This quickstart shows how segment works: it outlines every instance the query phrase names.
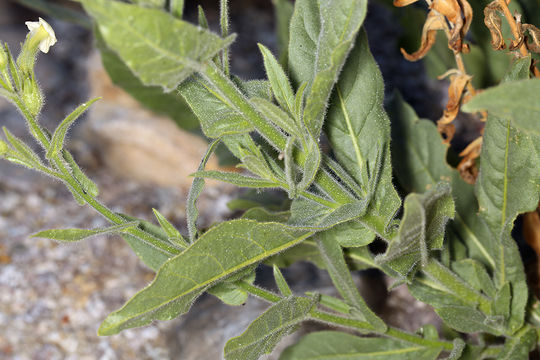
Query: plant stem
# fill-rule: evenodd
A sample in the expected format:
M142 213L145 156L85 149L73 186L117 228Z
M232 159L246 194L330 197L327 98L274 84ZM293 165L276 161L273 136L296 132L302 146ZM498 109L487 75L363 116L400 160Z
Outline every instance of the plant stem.
M385 332L377 332L372 325L367 322L343 317L324 311L312 309L309 314L311 319L336 326L347 328L358 331L362 333L375 333L384 336L405 341L416 344L428 347L442 348L443 350L450 351L454 348L452 342L447 341L427 340L418 335L413 334L391 327ZM271 292L243 281L235 282L238 287L259 298L271 303L276 303L283 299L283 298Z
M228 4L228 0L220 0L220 16L221 34L223 38L227 37L229 34L229 25ZM229 48L225 47L222 51L221 57L223 69L226 75L229 76L229 66L230 68L229 59Z

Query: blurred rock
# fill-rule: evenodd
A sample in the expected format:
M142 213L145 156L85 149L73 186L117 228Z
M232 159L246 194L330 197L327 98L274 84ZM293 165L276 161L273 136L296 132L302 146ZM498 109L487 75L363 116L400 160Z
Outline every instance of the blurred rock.
M90 110L83 134L84 139L92 144L105 164L117 175L144 183L162 186L178 186L184 189L189 188L193 179L188 176L196 170L208 146L207 142L200 137L182 130L169 119L156 115L145 109L128 94L113 84L102 66L99 54L94 54L91 58L89 66L89 78L91 82L91 97L103 97L100 101L94 104ZM208 169L217 168L217 161L212 158L207 165Z

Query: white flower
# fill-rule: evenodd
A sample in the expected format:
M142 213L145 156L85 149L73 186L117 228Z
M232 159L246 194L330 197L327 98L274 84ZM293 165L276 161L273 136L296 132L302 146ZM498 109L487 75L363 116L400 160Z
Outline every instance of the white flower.
M57 41L54 30L52 28L47 22L40 17L38 22L33 22L29 21L25 22L26 25L30 31L28 37L32 38L36 37L36 40L39 40L39 49L44 53L48 53L50 47L54 45Z

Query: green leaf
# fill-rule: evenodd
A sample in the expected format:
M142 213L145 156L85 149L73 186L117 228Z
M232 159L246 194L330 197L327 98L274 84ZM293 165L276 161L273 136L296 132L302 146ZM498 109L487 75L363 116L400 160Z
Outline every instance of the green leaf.
M362 319L370 323L379 333L384 333L387 328L386 324L369 308L360 294L353 280L349 269L344 258L342 249L338 242L332 237L325 236L325 232L320 232L315 238L326 267L334 285L340 294L347 303L360 312Z
M242 360L259 359L262 355L271 353L274 348L283 337L295 331L298 324L307 319L308 314L314 303L312 299L297 297L288 297L273 305L254 321L250 325L243 334L228 341L224 351L226 360Z
M183 249L189 246L189 244L183 237L179 231L156 209L152 209L156 218L168 237L169 241L176 245L181 247Z
M489 318L482 312L468 306L444 306L435 309L436 313L442 318L443 318L445 323L454 329L466 333L485 332L497 335L502 335L499 324L490 324L491 322Z
M101 99L102 98L95 98L86 103L82 104L78 107L69 115L61 122L55 130L50 141L50 145L47 151L46 157L50 159L57 155L63 150L65 138L69 129L73 124L92 104Z
M96 21L102 35L108 46L115 51L145 85L160 85L167 91L173 90L183 81L199 68L203 62L212 58L221 50L232 43L234 36L222 39L217 35L186 22L176 19L166 12L156 9L150 9L114 1L104 0L80 0L83 4L85 9Z
M128 244L141 261L152 270L157 272L160 267L170 258L171 254L168 253L151 245L147 242L140 238L129 234L121 234L122 237Z
M466 343L460 338L455 338L453 341L453 348L451 352L448 357L444 358L444 360L459 360L461 357L465 349L466 345Z
M165 6L166 0L132 0L130 1L138 5L151 8L156 8L163 9Z
M449 184L440 182L436 187L421 195L413 193L406 197L404 205L404 213L397 236L389 243L385 254L377 258L378 262L387 264L404 277L412 276L417 265L427 266L430 250L442 249L443 244L445 227L448 220L454 217L454 205Z
M70 169L73 176L81 186L84 190L92 196L95 197L99 195L99 189L97 185L93 181L87 177L77 164L72 156L66 149L62 151L63 158L67 163Z
M279 268L279 267L274 264L273 267L273 273L276 284L278 287L282 296L287 297L291 296L293 295L291 290Z
M497 360L525 360L529 359L529 354L535 347L537 339L537 332L529 327L525 327L517 333L512 337L507 339L502 352L498 355Z
M529 55L515 59L507 72L502 79L502 83L512 81L529 79L531 71L531 55Z
M170 11L172 15L178 19L182 19L184 11L184 0L170 0Z
M195 77L181 84L179 88L179 92L188 104L199 120L201 125L202 130L207 137L212 138L217 138L226 135L251 132L253 128L249 122L245 119L239 110L235 108L225 95L218 92L214 89L206 82L199 77Z
M290 0L272 0L274 7L276 22L276 32L279 54L279 61L282 65L286 66L288 59L289 31L291 19L294 9L293 5Z
M196 240L197 234L197 228L196 224L199 214L196 204L198 198L202 192L205 184L204 178L200 177L196 177L193 181L189 191L186 206L186 210L187 224L189 235L189 240L192 244ZM220 139L217 139L210 144L207 150L200 163L198 170L203 171L211 155L215 150L217 146L220 143Z
M285 112L280 108L275 105L269 101L265 99L257 98L252 98L251 101L252 103L260 112L265 114L268 120L270 120L273 124L282 129L289 134L298 138L302 138L302 133L293 119Z
M90 29L91 27L91 21L83 12L70 8L72 7L60 5L56 3L52 3L47 0L14 0L18 3L35 11L40 14L49 16L59 20L61 20L77 24L85 28Z
M273 93L277 102L281 107L283 109L289 111L290 114L294 114L294 101L295 97L291 85L287 76L281 66L270 51L265 47L259 43L259 48L263 56L266 73L272 87Z
M362 247L370 244L375 238L375 234L364 226L363 224L356 220L352 220L347 222L337 225L321 233L321 236L332 238L343 247Z
M190 175L199 178L205 178L218 180L232 184L240 187L257 188L274 188L279 187L279 184L271 181L251 176L244 175L239 173L231 172L226 172L211 170L206 170L202 171L198 171Z
M174 120L176 124L182 128L190 130L195 129L199 126L197 119L181 95L176 91L168 93L164 92L163 88L159 86L149 86L144 84L130 69L124 62L117 53L108 47L100 32L99 28L95 25L94 32L97 46L100 51L102 63L113 83L127 92L142 105L154 112L165 115Z
M193 301L210 286L246 268L301 242L313 234L276 223L260 223L250 220L234 220L214 226L182 253L170 259L161 267L152 283L133 297L120 309L108 316L99 328L99 335L111 335L128 328L147 325L154 320L169 320L188 311Z
M490 115L507 120L511 120L513 125L530 135L540 136L540 125L537 120L540 115L540 106L537 95L540 91L540 79L528 79L530 80L513 81L507 82L483 91L473 98L462 107L462 111L473 112L483 110L487 110Z
M334 331L322 331L309 334L301 339L298 343L287 348L280 356L279 360L331 360L344 358L354 360L366 359L375 360L432 360L436 359L442 349L434 347L426 347L416 344L409 344L405 342L383 338L362 338L350 334Z
M291 27L289 49L289 63L292 77L298 84L308 81L308 95L304 112L304 122L314 138L318 139L322 128L327 103L334 85L350 51L353 47L356 36L364 20L367 8L367 0L338 0L333 2L306 0L296 1L295 8L291 21Z
M286 223L290 215L289 211L273 212L261 207L255 207L246 211L242 216L243 219L247 219L254 220L261 222L271 222Z
M7 140L11 147L6 154L6 159L20 164L28 167L33 168L41 165L41 161L38 155L27 145L21 140L15 136L5 127L2 127L3 131Z
M511 126L511 122L490 114L486 125L480 163L480 171L476 186L476 192L479 203L480 214L489 227L492 247L498 249L496 259L495 282L498 289L509 281L512 285L512 295L511 317L509 321L509 330L513 332L519 329L523 322L525 305L527 301L527 288L523 266L516 244L510 234L514 221L518 214L534 210L537 206L540 199L540 159L535 150L535 145L531 137Z
M231 306L240 306L245 304L249 296L247 292L239 288L232 283L228 282L224 282L216 285L206 291L210 294L215 296L221 300L225 304Z
M331 143L332 149L338 161L362 189L364 199L373 196L363 220L369 228L374 230L380 235L385 237L388 227L400 205L400 199L392 184L392 174L390 150L390 122L383 108L384 86L381 74L370 52L366 35L363 31L358 37L355 46L342 72L329 108L325 130Z
M325 264L323 260L320 255L318 248L314 241L310 240L306 240L306 241L266 260L265 263L271 265L275 265L281 268L286 268L299 261L307 261L312 263L321 269L325 269Z
M488 297L494 297L496 292L495 286L483 264L476 260L472 259L463 259L458 261L452 262L452 270L469 283L475 290L484 292Z
M95 229L91 230L83 229L59 229L47 230L36 233L31 237L37 237L46 238L59 241L66 242L76 242L93 236L109 234L120 233L130 228L136 227L140 224L137 222L129 222L121 224L102 229Z

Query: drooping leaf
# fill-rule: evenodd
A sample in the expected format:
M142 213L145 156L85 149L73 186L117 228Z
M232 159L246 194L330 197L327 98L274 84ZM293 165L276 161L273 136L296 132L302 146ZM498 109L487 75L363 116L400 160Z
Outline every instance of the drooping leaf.
M95 98L79 106L61 122L55 130L50 141L50 146L47 150L46 158L53 158L53 156L57 155L63 150L65 138L69 129L73 124L92 104L101 99L102 98Z
M352 177L363 191L363 198L372 198L363 221L368 227L384 237L388 227L400 205L400 200L393 186L390 153L390 122L383 108L384 86L381 74L370 52L366 35L363 31L358 37L354 48L342 72L328 111L327 122L325 129L337 160Z
M177 125L184 129L191 130L197 128L199 124L195 116L183 98L177 91L169 92L165 92L162 87L145 85L130 69L115 51L108 47L103 38L97 25L94 29L94 34L97 46L100 51L101 59L104 67L113 83L127 92L142 105L156 113L165 115L174 120Z
M228 341L224 351L226 360L241 360L258 359L262 355L270 353L281 339L285 336L295 331L298 324L307 319L308 314L314 304L312 299L297 297L288 297L273 305L254 321L250 325L243 334Z
M193 301L210 286L246 268L301 242L313 234L276 223L260 223L250 220L232 220L213 227L182 253L168 260L161 268L152 284L137 294L120 309L108 316L99 328L99 335L109 335L117 333L123 329L146 325L154 320L169 320L188 311Z
M342 249L338 242L332 237L325 236L325 232L321 232L315 236L316 241L319 248L323 260L334 285L340 294L347 303L360 312L362 318L372 325L378 332L385 332L387 327L385 323L368 307L365 301L358 291L344 258Z
M442 350L441 348L429 347L383 338L362 338L350 334L334 331L322 331L309 334L301 339L298 343L287 348L280 356L279 360L330 360L343 358L350 359L391 360L435 360Z
M80 241L89 237L108 234L120 233L129 228L137 227L140 224L137 222L129 222L101 229L95 229L91 230L85 229L57 229L41 231L31 236L36 237L46 238L59 241L66 242L75 242Z
M446 183L440 183L424 194L410 194L406 197L404 205L404 213L397 236L390 242L384 255L378 257L378 261L387 264L404 277L411 276L418 264L426 266L428 262L429 252L436 249L442 249L443 244L445 227L448 220L454 217L455 212L450 185Z
M314 138L318 140L323 124L323 120L328 100L341 70L354 43L356 37L364 20L367 8L367 0L339 0L335 2L301 0L296 2L295 9L291 21L291 27L289 49L289 60L291 75L298 84L308 82L308 94L304 111L304 123Z
M201 63L210 59L234 40L234 35L223 40L217 35L181 20L175 18L166 12L156 9L150 9L115 1L101 0L80 0L88 13L94 18L105 41L110 48L114 50L145 85L160 85L167 91L173 90L183 81L195 71L201 67Z
M202 192L205 184L204 178L200 177L196 177L193 181L189 191L186 206L186 212L187 224L189 235L189 240L192 244L195 240L197 235L197 228L196 224L198 217L199 213L196 204L198 198ZM221 139L217 139L210 144L199 165L198 171L203 171L211 155L215 150Z

